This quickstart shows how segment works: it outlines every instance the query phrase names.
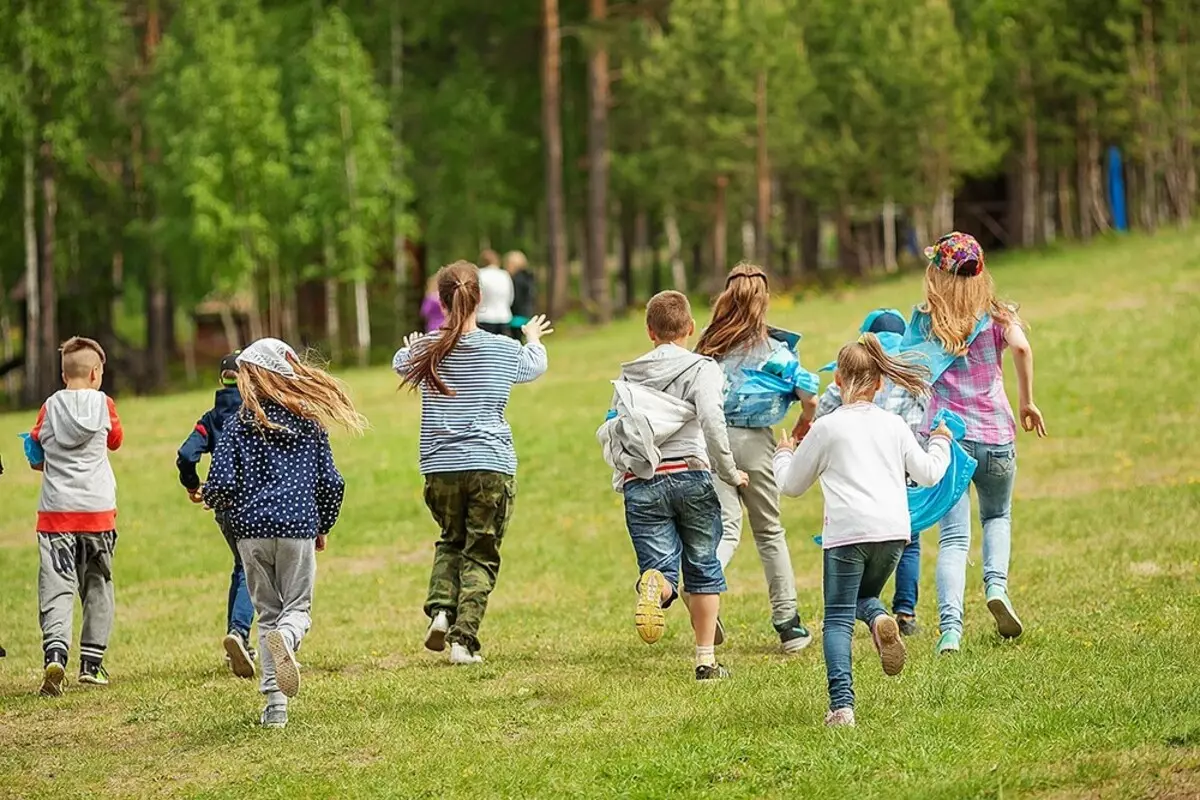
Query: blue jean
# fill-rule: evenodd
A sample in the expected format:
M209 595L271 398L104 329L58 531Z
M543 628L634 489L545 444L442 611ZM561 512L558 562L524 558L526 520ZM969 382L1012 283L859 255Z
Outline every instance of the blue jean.
M998 587L1006 591L1011 547L1011 502L1016 473L1015 444L995 445L961 441L963 448L979 462L972 481L979 499L979 513L983 534L983 576L985 587ZM940 629L944 633L949 631L961 633L963 625L963 606L970 539L971 500L969 490L940 522L939 547L936 575Z
M718 594L726 591L726 582L715 550L722 533L720 505L709 473L696 471L657 475L653 479L629 481L624 487L626 522L638 562L639 574L651 568L661 571L678 593L681 568L684 588L691 594Z
M824 600L823 645L831 710L854 707L851 647L855 618L871 626L878 617L887 613L878 597L899 562L904 545L904 541L890 541L828 548L824 552L823 579Z
M892 613L915 617L919 594L920 560L921 551L919 534L914 533L910 543L905 546L895 571L895 588L892 605Z
M237 632L248 642L254 615L254 609L247 585L244 567L236 542L229 533L222 518L218 515L217 522L234 558L234 566L231 574L227 602L227 616L226 633Z

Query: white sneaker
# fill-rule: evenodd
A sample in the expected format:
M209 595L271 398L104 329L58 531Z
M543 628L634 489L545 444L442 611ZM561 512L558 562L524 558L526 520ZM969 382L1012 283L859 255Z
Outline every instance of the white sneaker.
M452 643L450 649L448 659L451 664L456 665L471 665L481 663L483 660L481 656L470 652L465 645L458 643Z
M433 618L430 623L425 639L424 645L426 649L436 652L442 652L445 648L445 639L450 627L447 614L443 611L439 611Z

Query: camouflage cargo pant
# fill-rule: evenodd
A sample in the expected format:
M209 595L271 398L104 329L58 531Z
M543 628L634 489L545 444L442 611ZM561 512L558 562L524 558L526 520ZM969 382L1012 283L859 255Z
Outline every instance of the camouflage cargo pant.
M440 611L445 611L452 625L446 640L464 645L472 652L479 650L478 632L500 568L500 545L511 517L516 493L516 481L512 476L486 471L427 474L424 496L426 503L441 530L441 537L436 546L425 611L431 619Z

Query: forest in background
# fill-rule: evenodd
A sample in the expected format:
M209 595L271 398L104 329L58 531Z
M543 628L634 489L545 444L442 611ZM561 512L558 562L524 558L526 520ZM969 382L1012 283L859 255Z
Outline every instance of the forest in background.
M740 257L756 259L786 282L855 279L896 268L900 253L958 225L1014 248L1096 236L1114 225L1107 187L1109 147L1119 148L1131 227L1147 230L1191 221L1197 198L1198 123L1189 88L1200 76L1198 0L391 0L0 0L0 366L6 395L35 403L58 385L56 347L64 334L92 334L108 347L116 387L150 392L168 386L179 363L194 377L205 325L218 331L217 350L267 333L317 346L337 362L369 363L373 345L388 350L412 326L427 276L440 264L490 248L526 250L541 283L541 306L555 317L577 308L600 324L660 287L709 290Z

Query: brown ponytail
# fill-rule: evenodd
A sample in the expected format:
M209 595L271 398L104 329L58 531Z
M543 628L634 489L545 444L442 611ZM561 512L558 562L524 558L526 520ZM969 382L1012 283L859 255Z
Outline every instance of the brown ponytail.
M423 384L433 391L443 395L452 396L456 395L437 374L438 367L459 342L466 325L480 304L481 297L477 267L469 262L460 260L442 268L436 275L436 282L439 298L447 313L446 319L437 336L418 342L411 356L404 382L415 390Z
M885 377L915 396L922 397L930 393L928 369L923 366L890 356L886 353L875 334L867 333L861 336L858 341L844 346L839 353L837 361L837 374L844 404L873 398L880 378Z
M769 336L765 319L770 299L767 275L761 267L743 262L734 267L727 279L725 289L714 301L711 320L698 342L694 351L699 355L718 358L745 344L765 342Z

